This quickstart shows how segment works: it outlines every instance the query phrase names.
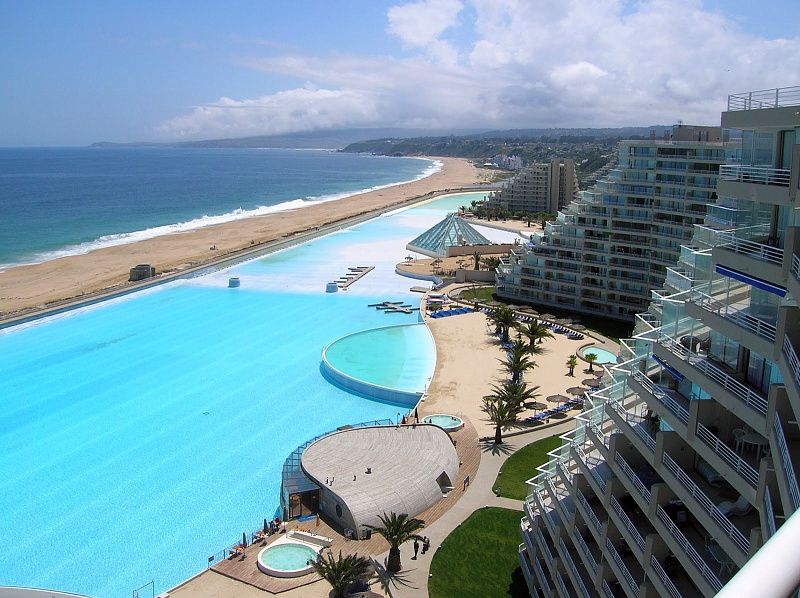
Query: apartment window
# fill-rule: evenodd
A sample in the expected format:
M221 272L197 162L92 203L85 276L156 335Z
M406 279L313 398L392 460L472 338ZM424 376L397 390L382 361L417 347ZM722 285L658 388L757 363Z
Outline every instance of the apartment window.
M738 362L739 344L716 331L712 330L710 336L711 343L709 355L716 360L724 364L732 370L736 370Z

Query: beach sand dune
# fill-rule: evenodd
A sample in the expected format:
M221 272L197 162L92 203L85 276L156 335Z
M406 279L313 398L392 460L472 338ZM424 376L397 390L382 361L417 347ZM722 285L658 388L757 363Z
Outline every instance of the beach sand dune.
M441 171L423 179L296 210L283 212L216 225L189 232L163 236L135 243L97 250L83 255L65 257L39 264L12 268L0 274L0 310L4 315L45 306L49 304L125 284L128 280L130 268L138 264L150 264L160 273L181 270L220 258L228 253L311 229L400 203L431 192L483 183L491 173L479 170L466 160L453 158L434 158L444 163Z

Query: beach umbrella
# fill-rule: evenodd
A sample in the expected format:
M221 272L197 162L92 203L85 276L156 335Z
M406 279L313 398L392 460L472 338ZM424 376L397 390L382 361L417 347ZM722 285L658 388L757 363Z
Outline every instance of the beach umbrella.
M564 318L556 320L557 323L562 325L567 326L571 325L573 320L570 318Z
M243 532L242 540L242 544L243 548L248 546L246 532Z
M524 405L526 408L535 410L544 409L547 407L544 403L542 403L535 401L531 401L533 402L526 402Z
M566 392L570 394L577 395L581 395L588 391L588 389L583 387L579 387L575 386L577 387L572 387L567 389Z
M582 381L581 384L591 387L597 386L599 383L599 378L587 378Z
M581 324L572 324L571 323L570 328L575 331L581 331L586 330L586 326L585 326Z
M486 305L490 306L491 307L496 307L501 305L501 303L493 300L486 303Z
M559 402L571 400L566 396L562 394L554 394L556 395L551 395L547 397L546 398L547 401L552 402Z
M263 533L266 535L268 532L269 528L268 523L266 518L265 517L263 524L264 522Z
M551 314L541 314L540 317L541 319L546 320L551 320L551 321L555 319L555 316Z

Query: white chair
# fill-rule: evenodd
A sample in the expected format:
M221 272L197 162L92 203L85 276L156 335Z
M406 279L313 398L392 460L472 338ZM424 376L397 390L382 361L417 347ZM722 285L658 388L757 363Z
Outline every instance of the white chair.
M743 437L745 434L745 429L734 429L733 432L735 444L735 449L737 453L741 453L744 446Z
M752 508L752 506L744 496L740 496L736 501L722 501L717 507L722 514L728 517L735 516L742 516L748 514Z

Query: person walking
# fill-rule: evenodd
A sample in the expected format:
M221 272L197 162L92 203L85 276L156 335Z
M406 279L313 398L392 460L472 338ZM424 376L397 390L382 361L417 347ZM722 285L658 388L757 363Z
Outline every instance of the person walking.
M420 545L419 546L419 541L415 538L413 546L414 551L414 555L411 560L416 560L417 558L418 553Z

